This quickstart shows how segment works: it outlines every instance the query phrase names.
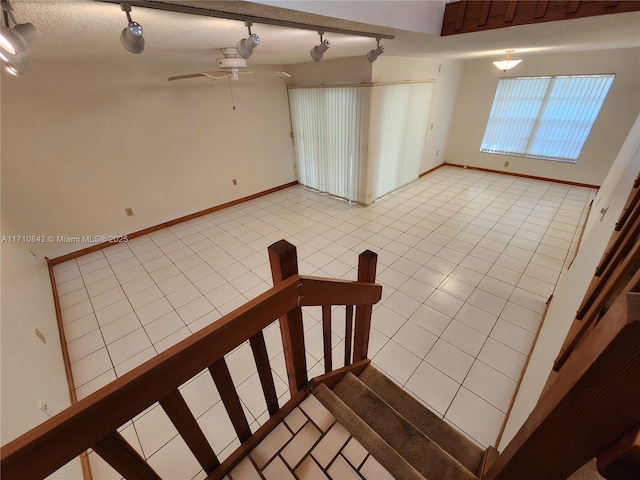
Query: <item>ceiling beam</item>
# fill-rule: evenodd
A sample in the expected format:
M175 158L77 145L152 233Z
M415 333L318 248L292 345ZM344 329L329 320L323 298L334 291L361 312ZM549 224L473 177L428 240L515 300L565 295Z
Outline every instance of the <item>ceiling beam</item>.
M278 26L283 27L321 32L382 39L394 39L395 37L391 35L346 29L294 22L242 14L184 5L180 5L146 0L133 0L129 1L115 0L93 0L100 2L118 4L127 3L135 7L140 7L172 12L234 20L239 21Z

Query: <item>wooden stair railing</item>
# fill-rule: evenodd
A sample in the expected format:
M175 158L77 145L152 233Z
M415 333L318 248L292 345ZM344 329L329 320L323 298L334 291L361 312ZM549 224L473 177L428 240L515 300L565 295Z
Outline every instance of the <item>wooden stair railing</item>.
M611 464L616 456L622 456L620 444L627 448L625 440L640 424L640 212L639 175L594 277L541 397L526 421L508 445L481 476L481 480L563 480L594 457L598 457L599 468Z
M117 429L154 404L158 402L210 479L220 479L287 414L303 399L311 384L323 381L331 382L348 371L362 368L367 362L365 336L367 340L372 305L380 300L382 287L372 282L336 280L297 275L296 247L282 240L268 248L275 287L194 334L16 439L2 447L0 466L3 480L24 479L43 479L85 451L90 447L125 478L158 480L159 476L128 442L119 434ZM354 364L315 379L307 383L301 306L321 306L324 312L333 305L346 305L347 316L352 315L354 304L356 308L355 338L361 341L354 349ZM204 370L209 371L242 446L224 461L220 462L180 392L179 387ZM247 341L251 346L269 414L271 418L252 435L224 356ZM284 407L279 407L262 330L278 319L280 323L291 398ZM368 251L361 255L359 268L369 280L375 277L375 254ZM331 366L330 338L326 349L325 370L329 371Z

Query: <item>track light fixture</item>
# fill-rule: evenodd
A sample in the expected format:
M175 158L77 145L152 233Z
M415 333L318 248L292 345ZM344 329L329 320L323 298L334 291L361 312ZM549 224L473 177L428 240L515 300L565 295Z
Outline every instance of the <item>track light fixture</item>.
M143 29L141 25L131 19L131 5L127 3L122 3L121 8L126 14L128 22L128 26L122 30L122 32L120 36L121 42L128 51L135 54L139 54L144 50L145 44L143 36Z
M252 22L248 21L245 21L245 25L247 26L248 30L249 36L239 41L236 46L238 53L242 58L247 59L252 55L253 51L260 43L260 39L258 35L252 34L251 30Z
M377 42L377 48L375 49L370 50L367 54L367 58L370 63L373 63L378 57L380 55L385 52L384 51L384 46L380 45L380 38L376 38Z
M321 43L311 49L310 53L311 57L315 62L319 62L323 57L324 53L328 50L330 46L330 42L327 40L323 40L323 36L324 32L317 32L320 36Z
M1 2L4 24L0 26L0 57L6 70L13 75L24 74L27 68L29 60L29 53L27 45L41 36L37 28L30 23L18 24L14 17L12 8L8 0L2 0ZM10 25L10 19L14 25L11 29Z

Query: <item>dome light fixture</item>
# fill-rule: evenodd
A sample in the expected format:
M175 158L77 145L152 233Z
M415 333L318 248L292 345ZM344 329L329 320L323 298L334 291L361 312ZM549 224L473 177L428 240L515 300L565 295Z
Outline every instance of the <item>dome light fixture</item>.
M242 58L247 59L252 55L253 51L260 43L260 39L258 35L252 34L251 30L252 22L246 20L245 24L248 29L249 36L239 41L236 46L238 53Z
M127 50L132 53L137 54L141 53L144 49L145 43L143 36L143 29L141 25L131 19L131 5L127 3L122 3L121 8L126 14L128 22L128 26L123 29L120 36L121 42L125 48Z
M380 38L376 38L377 44L377 48L375 49L370 50L367 54L367 58L370 63L373 63L383 52L384 54L384 46L380 45Z
M324 32L319 31L320 39L321 43L318 45L313 47L310 52L311 57L315 62L319 62L323 57L324 53L330 48L330 42L327 40L323 40L323 36Z
M506 71L511 69L518 65L523 60L519 59L511 59L510 57L514 50L506 50L506 59L499 61L493 61L493 65L504 73L506 73Z
M29 23L18 24L13 14L13 10L8 0L2 0L0 4L2 9L4 24L0 26L0 57L6 70L14 76L25 74L29 60L29 52L27 45L41 36L41 34L35 26ZM15 26L10 27L9 19Z

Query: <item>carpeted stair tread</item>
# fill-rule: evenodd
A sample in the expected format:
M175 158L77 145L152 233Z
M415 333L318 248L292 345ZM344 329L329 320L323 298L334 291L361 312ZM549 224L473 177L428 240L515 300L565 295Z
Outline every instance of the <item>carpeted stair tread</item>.
M349 372L334 388L333 392L395 450L401 454L421 475L430 480L477 480L477 477L441 448L432 440L391 407L366 385Z
M450 425L426 408L419 402L370 364L358 377L364 383L389 405L464 466L468 471L477 472L483 457L483 450Z
M331 412L341 425L347 429L394 478L405 480L427 480L396 451L390 446L343 402L333 391L322 384L313 390L313 395Z

